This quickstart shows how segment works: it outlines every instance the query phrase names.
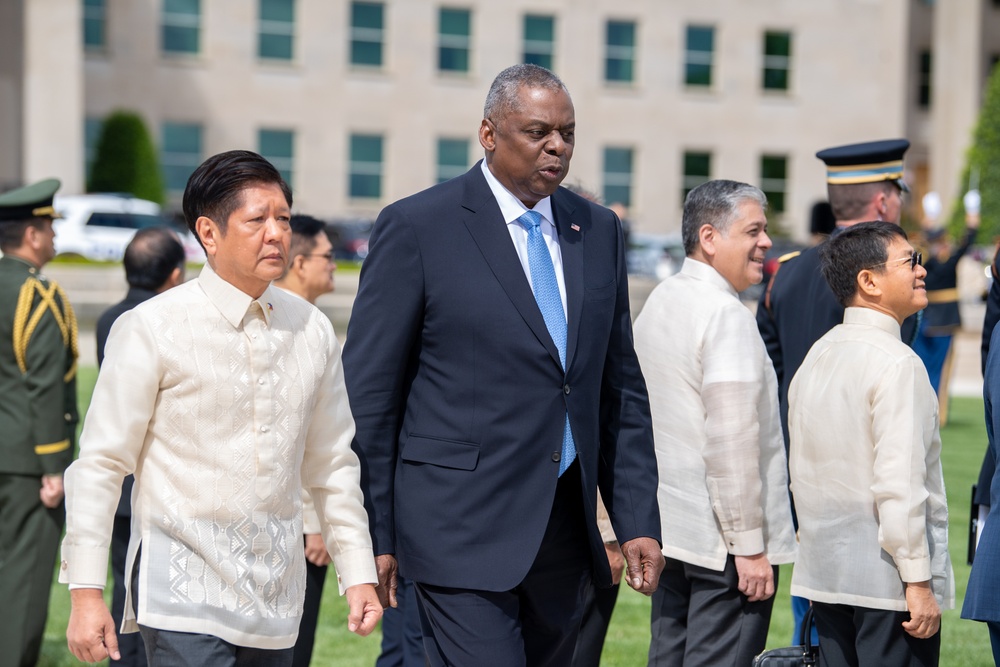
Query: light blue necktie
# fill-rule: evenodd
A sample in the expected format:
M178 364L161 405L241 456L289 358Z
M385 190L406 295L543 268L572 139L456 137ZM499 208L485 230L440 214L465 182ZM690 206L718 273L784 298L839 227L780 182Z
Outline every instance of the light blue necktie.
M552 260L540 228L542 214L530 209L516 220L527 232L528 261L534 295L549 333L558 350L561 363L565 373L566 366L567 322ZM567 412L565 424L559 471L560 477L577 456Z

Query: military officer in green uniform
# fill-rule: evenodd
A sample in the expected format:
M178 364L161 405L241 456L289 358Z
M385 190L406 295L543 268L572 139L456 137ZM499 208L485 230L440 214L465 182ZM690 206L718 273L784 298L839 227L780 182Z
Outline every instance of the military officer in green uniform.
M50 179L0 195L0 350L0 598L4 620L0 624L0 667L33 666L38 662L58 546L65 517L62 474L73 458L77 417L75 384L77 351L77 327L74 313L62 289L42 275L41 267L54 257L53 198L60 181Z

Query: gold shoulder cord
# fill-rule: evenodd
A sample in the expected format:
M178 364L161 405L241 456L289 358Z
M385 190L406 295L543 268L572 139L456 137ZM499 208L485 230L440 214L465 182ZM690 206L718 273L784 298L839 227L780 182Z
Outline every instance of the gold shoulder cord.
M21 287L15 313L13 332L13 343L15 356L18 366L22 373L27 372L26 358L27 348L34 331L46 311L51 311L60 330L64 343L72 352L73 362L71 367L64 376L64 381L70 381L76 374L78 351L78 334L75 314L63 290L54 282L47 287L36 278L30 276ZM58 293L65 312L61 311L53 296ZM33 312L31 310L36 292L41 299Z

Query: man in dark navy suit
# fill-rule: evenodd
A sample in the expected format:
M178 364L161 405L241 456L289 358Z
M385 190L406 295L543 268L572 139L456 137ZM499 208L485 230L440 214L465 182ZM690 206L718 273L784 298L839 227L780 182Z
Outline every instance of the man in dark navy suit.
M553 73L535 65L518 65L500 73L490 89L478 135L486 158L464 175L388 206L376 220L344 349L345 370L384 604L393 603L395 571L414 581L423 612L425 645L431 665L570 665L580 621L583 590L591 577L608 586L612 575L595 517L598 485L628 565L626 579L633 588L651 595L663 566L656 495L657 481L648 399L633 346L621 223L612 212L558 186L567 174L575 137L575 113L567 89Z

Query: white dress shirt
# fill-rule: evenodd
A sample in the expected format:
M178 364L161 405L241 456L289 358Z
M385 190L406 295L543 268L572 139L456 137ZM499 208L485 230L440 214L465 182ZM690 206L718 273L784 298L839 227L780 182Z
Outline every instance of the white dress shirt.
M499 206L529 285L533 288L528 257L527 238L527 230L516 220L529 209L498 181L489 169L484 159L480 165L488 184ZM567 312L567 302L565 282L558 235L555 226L550 197L544 197L532 209L542 216L540 229L551 257L562 302L564 316Z
M361 490L359 461L350 446L354 431L336 338L328 319L316 308L271 286L256 300L224 281L207 264L198 279L170 290L121 315L113 327L80 441L80 457L66 472L67 527L59 580L75 586L102 586L106 580L113 517L122 478L134 471L132 530L126 569L130 573L141 543L137 622L159 629L213 635L237 645L269 649L287 648L295 643L302 609L305 579L300 488L309 488L323 521L322 532L344 588L377 580ZM123 630L136 630L129 590Z
M658 489L664 556L722 572L729 554L747 556L764 553L773 565L794 561L796 548L787 488L786 460L778 410L776 377L753 317L729 282L711 266L687 257L679 273L657 285L635 322L635 346L649 394L659 475Z
M954 607L954 583L948 548L948 513L940 459L941 443L938 428L938 402L921 359L900 340L900 328L896 319L872 309L851 307L845 310L844 320L815 343L791 382L789 396L790 466L792 488L799 524L800 551L791 582L791 594L822 602L896 611L906 610L904 582L930 581L941 608Z

